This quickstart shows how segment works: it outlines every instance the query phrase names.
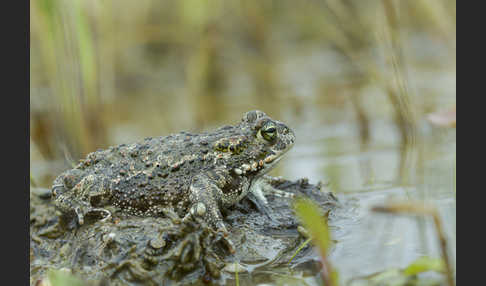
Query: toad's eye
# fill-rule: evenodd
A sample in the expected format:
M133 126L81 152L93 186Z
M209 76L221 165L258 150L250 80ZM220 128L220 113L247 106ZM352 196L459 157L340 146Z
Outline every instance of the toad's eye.
M273 123L269 123L264 126L263 126L261 130L261 134L264 139L268 141L271 141L276 137L277 133L276 127Z

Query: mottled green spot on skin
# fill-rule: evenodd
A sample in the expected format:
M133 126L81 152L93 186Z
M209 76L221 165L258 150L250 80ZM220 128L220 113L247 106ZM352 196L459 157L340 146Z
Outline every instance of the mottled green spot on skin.
M241 136L237 137L223 138L215 142L214 147L215 150L223 152L230 152L234 154L241 154L241 152L245 150L245 139Z
M227 152L228 151L228 147L229 143L228 143L227 139L221 139L221 140L216 142L215 145L215 150L223 152Z

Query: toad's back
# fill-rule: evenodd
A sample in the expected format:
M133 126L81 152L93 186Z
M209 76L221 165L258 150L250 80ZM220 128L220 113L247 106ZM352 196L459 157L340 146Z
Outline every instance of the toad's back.
M238 131L238 128L233 126L225 126L211 133L192 134L186 132L153 138L147 138L140 142L127 145L123 144L91 153L74 169L66 172L58 178L63 180L64 184L72 188L84 178L90 177L92 186L88 189L82 188L78 193L92 196L91 201L94 206L102 206L108 204L114 205L137 215L156 215L160 210L154 206L173 206L176 211L181 214L185 213L190 205L189 198L189 189L192 177L206 170L221 167L229 167L245 160L241 157L235 158L235 163L231 162L231 156L222 156L217 143L223 139L237 136L241 138L245 135ZM97 185L109 191L105 195L93 196L93 190Z
M189 195L189 188L193 177L205 170L215 168L218 161L214 159L216 155L211 144L225 135L217 133L213 134L192 134L184 132L178 134L162 137L146 139L144 142L132 144L128 146L120 146L113 148L112 152L104 157L108 160L105 164L112 173L106 174L111 180L110 188L112 195L112 204L139 215L156 215L159 211L156 206L173 206L179 214L185 213L190 206Z

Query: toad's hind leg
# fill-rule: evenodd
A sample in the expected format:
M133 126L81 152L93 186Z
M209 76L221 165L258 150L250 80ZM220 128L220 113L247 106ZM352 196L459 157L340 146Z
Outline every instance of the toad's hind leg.
M98 221L104 222L111 218L111 212L105 209L101 208L95 208L88 206L89 207L82 206L84 207L75 207L74 210L77 216L79 225L83 225L84 223L84 217L89 214L98 213L103 213L103 218Z
M53 187L53 192L55 192L55 204L62 212L76 215L79 225L83 225L85 221L85 216L89 214L101 213L103 217L101 221L105 221L111 217L111 213L109 211L98 207L105 205L109 195L109 190L108 181L104 178L96 177L92 175L91 175L85 177L70 190L66 190L66 186L57 185Z
M219 209L220 201L223 195L222 190L217 186L215 182L205 175L199 175L194 177L190 186L190 193L189 198L192 204L192 205L189 211L183 219L184 222L192 216L196 216L201 218L219 231L220 231L227 235L227 230L223 221L221 213Z
M106 221L111 217L111 213L107 210L102 208L94 208L88 203L82 200L73 200L69 197L61 195L56 199L55 204L62 212L74 214L76 217L79 225L83 225L85 220L85 216L89 214L98 213L102 213L103 219L102 217L101 221Z

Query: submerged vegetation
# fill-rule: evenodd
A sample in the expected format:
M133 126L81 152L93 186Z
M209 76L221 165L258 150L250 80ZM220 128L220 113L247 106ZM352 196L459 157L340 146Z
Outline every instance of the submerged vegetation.
M418 0L412 1L378 0L269 1L127 0L30 0L30 182L32 191L50 187L54 178L93 151L113 145L185 130L197 132L219 126L224 122L235 121L247 110L258 109L289 124L296 132L296 146L275 170L274 174L296 179L306 176L312 181L323 181L326 188L338 196L346 212L325 217L308 201L296 200L296 212L311 237L300 241L288 256L286 267L292 269L291 274L272 269L263 281L276 284L375 285L391 281L408 283L428 270L439 273L446 285L455 285L455 236L456 163L455 142L456 114L456 0ZM309 272L315 279L310 282L302 277L311 266L298 267L301 255L307 255L311 245L317 246L323 265ZM53 286L79 282L65 273L53 271L49 275ZM257 283L248 274L235 267L236 284Z

